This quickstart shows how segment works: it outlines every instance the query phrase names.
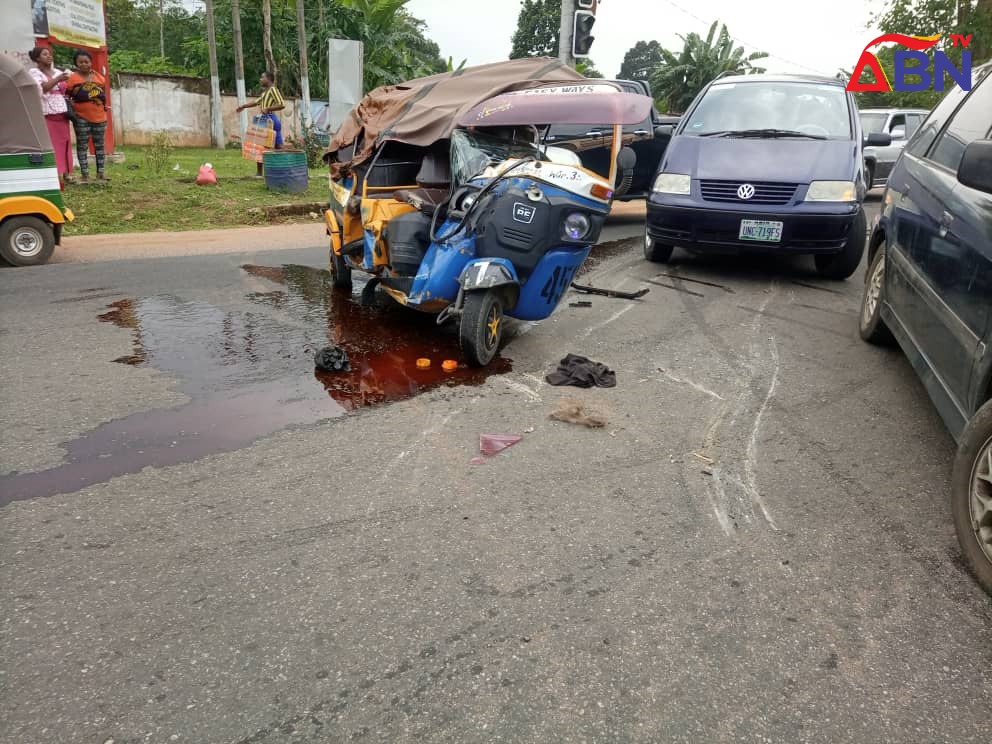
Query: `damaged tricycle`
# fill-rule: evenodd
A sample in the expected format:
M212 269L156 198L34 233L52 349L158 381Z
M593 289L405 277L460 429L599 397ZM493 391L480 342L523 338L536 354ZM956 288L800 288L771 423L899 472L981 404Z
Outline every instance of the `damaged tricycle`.
M623 92L613 84L586 79L553 61L529 59L463 70L371 92L333 138L325 158L331 165L331 207L325 214L331 242L330 258L335 287L350 287L353 269L372 274L362 293L366 302L378 286L401 305L437 315L438 324L457 320L461 350L470 366L487 366L500 348L504 317L533 321L544 319L555 310L599 235L611 205L615 187L634 166L634 153L622 144L622 125L640 122L651 108L651 98ZM612 169L607 179L582 167L575 153L543 145L543 136L551 124L594 125L612 121Z

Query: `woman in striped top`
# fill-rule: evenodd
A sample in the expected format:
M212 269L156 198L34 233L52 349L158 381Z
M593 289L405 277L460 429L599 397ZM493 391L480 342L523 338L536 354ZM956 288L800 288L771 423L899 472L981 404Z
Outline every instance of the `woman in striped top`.
M238 112L252 107L259 106L262 114L272 122L275 135L275 149L281 149L283 144L280 118L274 113L285 108L284 99L275 84L273 72L265 71L260 75L260 84L263 90L262 95L253 102L244 104L237 107ZM262 174L262 163L258 163L258 175Z

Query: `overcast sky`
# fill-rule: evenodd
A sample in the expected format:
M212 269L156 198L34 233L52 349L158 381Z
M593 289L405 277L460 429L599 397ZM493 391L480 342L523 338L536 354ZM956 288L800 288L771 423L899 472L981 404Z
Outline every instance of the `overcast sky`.
M639 40L658 40L666 49L681 50L682 44L677 35L696 32L704 37L714 19L726 23L731 36L749 52L760 49L774 56L761 63L772 72L816 72L832 76L839 68L852 69L866 43L876 36L874 28L866 28L874 14L885 5L884 0L824 0L819 2L775 0L600 0L590 55L598 70L608 77L616 76L626 51ZM521 4L520 0L410 0L406 8L428 24L428 36L438 43L443 57L452 56L456 65L464 58L471 65L507 59Z

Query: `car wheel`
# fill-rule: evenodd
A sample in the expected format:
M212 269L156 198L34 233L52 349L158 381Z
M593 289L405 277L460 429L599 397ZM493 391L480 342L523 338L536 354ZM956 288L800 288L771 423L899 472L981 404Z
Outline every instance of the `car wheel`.
M863 208L859 208L850 228L845 246L839 253L818 255L814 257L816 269L820 275L827 279L840 280L846 279L854 273L862 260L867 239L867 219Z
M951 509L959 542L967 565L985 591L992 595L992 401L988 401L976 414L962 433L953 471L951 493Z
M36 217L27 216L9 218L0 227L0 256L8 263L14 266L28 266L44 264L48 261L54 251L55 241L53 229L48 223Z
M881 317L881 307L884 301L884 291L886 264L886 249L884 243L878 249L867 271L859 322L859 332L863 340L876 345L891 345L895 339Z
M660 263L666 263L670 260L674 247L670 245L661 244L655 241L648 233L645 229L643 249L645 258L651 262Z
M874 166L871 164L866 164L866 169L865 174L867 189L870 190L874 187Z

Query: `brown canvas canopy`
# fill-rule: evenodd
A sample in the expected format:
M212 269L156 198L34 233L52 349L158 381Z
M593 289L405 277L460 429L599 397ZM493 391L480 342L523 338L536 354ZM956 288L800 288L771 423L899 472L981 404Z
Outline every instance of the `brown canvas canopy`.
M501 93L548 83L587 80L584 76L556 59L544 57L533 57L472 67L375 89L366 95L352 111L330 142L324 160L332 163L332 170L360 163L369 158L379 143L389 140L425 147L449 136L462 115L476 104ZM345 163L337 163L337 151L356 144L354 155Z
M0 112L2 112L3 124L0 128L0 154L35 153L45 153L53 150L42 110L40 94L38 86L25 67L16 58L4 53L0 53Z

